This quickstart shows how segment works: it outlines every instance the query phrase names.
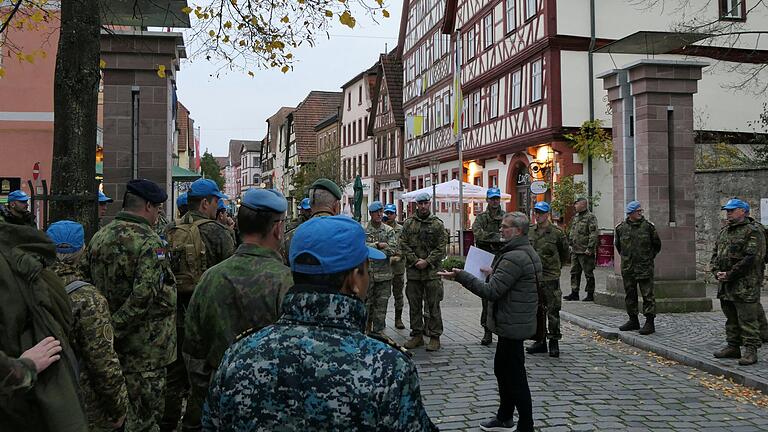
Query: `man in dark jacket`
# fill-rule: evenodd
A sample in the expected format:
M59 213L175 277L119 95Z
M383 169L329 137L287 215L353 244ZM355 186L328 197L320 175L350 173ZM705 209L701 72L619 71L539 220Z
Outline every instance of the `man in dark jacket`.
M490 301L487 323L492 332L498 334L499 340L494 361L494 372L497 378L500 397L500 405L496 417L480 424L481 429L487 431L513 431L513 414L516 407L519 413L518 432L533 432L532 403L524 363L523 341L536 333L537 289L538 282L542 277L542 263L528 240L529 219L521 212L505 214L499 231L507 243L496 256L490 269L483 269L491 274L487 283L460 269L439 273L442 277L455 280L480 297Z

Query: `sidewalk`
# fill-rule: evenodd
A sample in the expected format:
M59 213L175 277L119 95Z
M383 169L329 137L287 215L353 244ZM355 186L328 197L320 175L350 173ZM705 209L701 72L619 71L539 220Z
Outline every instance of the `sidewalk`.
M713 289L708 289L708 296L713 299L713 312L677 314L661 314L656 317L656 334L643 336L636 332L621 332L617 328L626 321L627 316L624 310L598 305L591 302L571 301L562 301L561 319L589 330L596 331L604 337L620 340L629 345L658 354L674 361L717 375L723 375L737 383L758 389L768 395L768 349L765 345L758 352L758 363L750 366L739 366L735 359L717 359L711 354L725 345L725 318L720 310L720 306ZM597 291L604 290L607 275L612 272L612 268L598 268L595 272ZM564 295L570 293L570 268L564 266L561 279L561 288ZM768 305L768 297L763 296L762 300L763 306ZM582 280L581 298L585 295L583 289L585 281Z

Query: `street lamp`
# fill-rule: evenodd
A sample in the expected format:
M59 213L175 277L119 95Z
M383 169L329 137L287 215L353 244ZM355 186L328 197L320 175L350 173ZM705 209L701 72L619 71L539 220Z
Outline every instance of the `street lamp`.
M432 212L434 215L437 211L436 200L435 201L436 186L440 165L440 159L432 157L429 162L430 171L432 178Z

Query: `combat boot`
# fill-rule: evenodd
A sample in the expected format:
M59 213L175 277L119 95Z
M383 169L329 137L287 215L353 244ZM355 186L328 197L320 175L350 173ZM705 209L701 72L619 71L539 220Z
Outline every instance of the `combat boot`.
M559 344L558 340L554 339L550 339L549 342L549 356L552 357L559 357L560 353L559 348Z
M582 299L582 301L587 302L593 302L594 300L594 293L587 293L586 297Z
M637 315L629 315L629 320L624 324L619 327L620 332L621 331L631 331L640 329L640 326L639 321Z
M482 338L480 343L485 346L490 345L492 342L492 333L489 329L485 329L483 338Z
M424 340L422 336L421 335L417 335L410 338L403 346L407 349L414 349L418 347L420 347L424 345Z
M713 354L715 358L732 358L737 359L741 358L741 352L739 347L729 345L719 351L718 351Z
M397 310L395 314L395 327L398 329L405 329L405 327L402 320L402 310Z
M431 336L430 339L429 343L427 344L426 351L437 351L441 348L439 337L435 336Z
M745 352L743 356L739 359L738 364L743 366L750 365L757 363L757 350L755 347L751 347L747 346L749 347L745 347Z
M525 349L528 354L546 353L547 352L547 348L546 341L544 340L538 340L540 341L536 341Z
M647 315L646 316L646 320L643 326L639 331L639 334L644 335L649 335L655 333L655 325L654 321L655 317L654 315L649 314Z
M579 297L578 292L572 291L571 294L568 295L563 297L563 299L570 301L575 301L579 300Z

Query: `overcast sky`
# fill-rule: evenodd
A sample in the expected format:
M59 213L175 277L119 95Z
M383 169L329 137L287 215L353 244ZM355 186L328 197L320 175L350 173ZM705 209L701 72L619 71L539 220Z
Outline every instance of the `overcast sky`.
M266 134L266 119L283 106L297 106L311 90L340 91L340 86L365 69L373 65L385 48L391 50L397 43L402 4L402 0L394 0L385 3L392 16L387 19L380 18L380 24L375 24L369 17L357 16L357 24L353 30L337 23L330 31L330 39L320 39L315 47L302 47L294 52L297 60L294 70L284 74L278 70L257 70L254 79L241 72L230 72L218 78L209 77L219 68L204 60L184 61L177 76L178 99L189 109L196 126L201 127L201 151L207 149L216 156L227 156L229 139L261 140Z

